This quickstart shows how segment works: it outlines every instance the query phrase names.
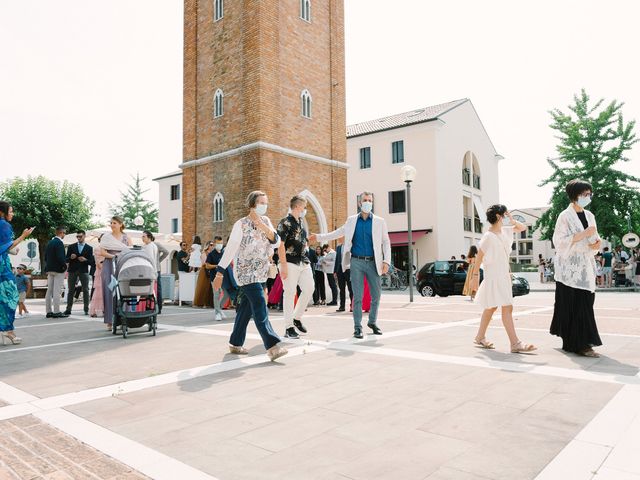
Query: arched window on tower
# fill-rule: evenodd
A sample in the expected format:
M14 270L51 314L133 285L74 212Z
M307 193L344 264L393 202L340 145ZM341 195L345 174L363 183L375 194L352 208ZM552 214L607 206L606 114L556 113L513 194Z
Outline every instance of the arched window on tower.
M214 119L222 116L224 112L224 94L221 89L217 89L214 96Z
M224 196L219 192L214 196L213 207L214 205L213 212L213 222L216 223L224 221Z
M303 117L307 118L311 118L312 108L312 99L311 95L308 90L304 89L301 93L301 113Z
M214 0L214 21L217 21L223 18L224 14L224 0Z
M308 22L312 21L311 20L311 0L300 0L300 18Z

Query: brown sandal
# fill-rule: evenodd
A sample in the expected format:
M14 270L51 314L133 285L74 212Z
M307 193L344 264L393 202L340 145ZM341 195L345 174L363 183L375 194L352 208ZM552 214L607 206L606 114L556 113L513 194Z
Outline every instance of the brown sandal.
M512 344L511 347L511 353L528 353L537 350L537 349L538 348L531 344L523 343L522 341L518 341L516 344Z
M485 339L487 338L483 338L481 339L475 338L474 340L474 344L484 349L493 349L495 348L493 343Z
M579 353L579 355L592 358L600 358L600 355L591 348L589 348Z

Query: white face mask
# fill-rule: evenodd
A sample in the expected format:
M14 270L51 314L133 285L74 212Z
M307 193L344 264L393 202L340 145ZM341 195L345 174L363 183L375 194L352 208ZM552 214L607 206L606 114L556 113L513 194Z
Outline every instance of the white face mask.
M361 210L365 213L367 214L371 212L372 208L372 202L367 201L363 201L361 205Z
M223 246L221 243L217 243L215 244L215 248L219 253L222 250Z
M510 224L510 220L508 216L504 215L503 218L503 225L506 225Z
M261 216L265 215L266 214L268 205L266 204L257 204L255 208L256 213Z
M300 217L300 218L304 218L307 214L307 210L306 208L301 212Z
M589 196L586 197L582 196L580 197L579 197L577 202L580 207L584 208L590 204L591 202L591 197Z

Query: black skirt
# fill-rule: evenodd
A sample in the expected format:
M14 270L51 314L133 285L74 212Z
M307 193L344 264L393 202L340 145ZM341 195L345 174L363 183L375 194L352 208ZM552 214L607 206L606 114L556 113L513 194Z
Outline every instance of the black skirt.
M554 313L549 333L563 338L562 350L569 352L580 353L589 348L602 345L595 319L593 307L595 298L595 293L585 290L570 287L556 281Z

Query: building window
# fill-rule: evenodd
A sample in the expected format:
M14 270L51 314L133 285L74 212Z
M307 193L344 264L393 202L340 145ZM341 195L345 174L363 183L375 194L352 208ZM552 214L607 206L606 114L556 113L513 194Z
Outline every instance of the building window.
M308 90L304 89L301 93L301 113L303 117L307 118L311 118L312 108L312 99L311 95Z
M389 192L389 213L401 213L406 212L406 199L405 190L398 190Z
M179 229L178 220L178 218L172 218L171 221L171 233L178 233Z
M221 89L217 89L214 96L214 118L221 117L224 113L224 94Z
M224 220L224 199L222 194L219 191L214 197L214 212L213 219L214 223L221 222Z
M369 147L365 147L360 149L360 169L366 169L371 168L371 148Z
M300 0L300 18L308 22L312 21L311 20L311 1L309 0Z
M224 0L214 0L214 21L217 21L222 19L224 15Z
M397 141L392 143L392 164L404 163L404 150L403 141Z
M179 200L180 198L180 184L175 184L177 185L171 185L170 190L170 200Z

